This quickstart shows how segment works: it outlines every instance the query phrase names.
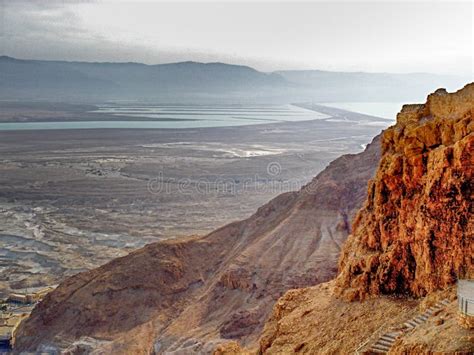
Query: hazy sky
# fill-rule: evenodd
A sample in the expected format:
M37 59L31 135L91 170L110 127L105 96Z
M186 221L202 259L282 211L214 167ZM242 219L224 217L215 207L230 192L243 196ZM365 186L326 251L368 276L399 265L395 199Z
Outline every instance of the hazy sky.
M448 1L396 2L379 1L367 2L352 1L336 2L310 1L302 2L238 2L222 1L216 2L98 1L18 1L0 0L0 54L24 58L100 61L136 61L150 64L189 60L209 62L219 61L249 65L264 71L280 69L318 69L347 71L424 72L473 74L473 5L471 1L457 2Z

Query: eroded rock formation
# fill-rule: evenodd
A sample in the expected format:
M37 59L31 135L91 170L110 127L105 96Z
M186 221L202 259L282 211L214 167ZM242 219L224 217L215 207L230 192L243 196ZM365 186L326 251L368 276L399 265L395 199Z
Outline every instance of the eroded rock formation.
M406 105L397 118L397 123L382 135L382 157L374 179L369 184L367 200L354 221L352 235L348 237L340 261L340 274L336 279L313 287L289 291L278 300L260 338L259 353L266 354L300 353L321 354L364 352L380 335L392 330L400 330L406 321L442 299L449 299L448 305L422 324L398 339L388 354L433 354L471 354L474 350L473 334L459 325L453 284L457 277L474 277L473 203L474 83L457 92L450 95L441 89L429 96L426 105ZM363 299L363 302L349 302Z
M397 117L397 124L384 132L382 136L382 157L375 177L369 184L367 201L357 216L353 225L353 234L346 243L340 261L340 274L337 281L337 292L349 299L360 299L370 295L394 293L421 296L454 283L458 277L474 277L474 220L473 216L474 170L474 83L457 92L450 94L441 89L430 95L425 105L405 105Z

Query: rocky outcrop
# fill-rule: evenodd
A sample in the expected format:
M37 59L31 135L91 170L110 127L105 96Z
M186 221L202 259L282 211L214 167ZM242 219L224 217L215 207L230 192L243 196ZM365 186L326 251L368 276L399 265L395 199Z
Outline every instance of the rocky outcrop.
M235 338L245 346L256 341L274 302L288 289L313 285L329 280L335 276L341 247L349 232L351 219L366 197L367 182L373 175L380 156L380 143L377 137L362 154L344 156L336 160L300 191L282 194L261 208L249 219L228 225L205 236L155 243L96 269L79 274L66 280L37 306L29 319L20 326L17 335L17 349L33 351L45 349L72 350L86 347L107 353L192 352L212 352L220 342Z
M214 349L213 355L255 355L256 351L249 351L247 350L242 348L238 343L234 341L230 341L230 342L219 344L215 350Z
M454 283L459 278L474 276L474 220L473 216L474 172L474 83L451 95L442 89L430 94L425 105L405 105L397 117L397 124L384 132L382 136L382 157L375 177L369 184L367 201L357 216L353 225L353 234L346 243L340 261L340 274L337 281L337 293L348 299L360 299L373 295L397 293L421 296Z
M394 343L389 354L433 354L471 354L474 350L474 340L469 332L458 324L454 291L452 285L457 278L474 276L473 166L474 84L470 84L452 95L441 89L429 96L426 105L405 105L397 118L397 124L382 134L382 157L374 179L369 182L367 200L355 219L352 234L345 243L340 261L340 273L336 279L314 287L289 291L278 300L260 338L259 353L318 353L325 354L362 352L374 341L391 329L400 330L401 325L441 299L450 299L449 306ZM365 302L349 302L363 298Z

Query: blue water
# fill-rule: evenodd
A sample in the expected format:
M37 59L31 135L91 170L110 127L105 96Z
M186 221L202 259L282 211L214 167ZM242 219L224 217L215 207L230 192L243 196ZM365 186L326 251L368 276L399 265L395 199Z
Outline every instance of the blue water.
M60 129L98 129L102 128L109 129L128 129L132 128L139 129L170 129L237 126L279 122L315 120L330 117L324 114L291 105L275 106L178 106L167 105L131 106L105 105L95 112L107 114L120 118L120 121L109 120L105 121L57 122L36 122L0 123L0 130L37 130ZM125 120L128 117L135 120ZM140 120L140 118L149 120Z

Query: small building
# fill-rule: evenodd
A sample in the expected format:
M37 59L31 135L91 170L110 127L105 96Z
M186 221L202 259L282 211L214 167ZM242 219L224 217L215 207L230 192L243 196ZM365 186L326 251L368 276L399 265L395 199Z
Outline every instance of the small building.
M11 293L6 301L10 303L23 304L32 304L36 303L40 301L50 292L55 289L56 285L52 286L37 288L30 289L29 292L25 291L24 293L22 292Z
M459 280L457 286L458 312L459 310L459 321L462 326L470 329L474 329L474 280Z
M57 286L58 285L53 285L55 286L50 286L42 288L32 293L30 297L32 302L38 302L42 300L47 294L54 290Z
M27 304L28 303L28 298L26 294L12 293L11 293L8 298L7 301L11 303Z

